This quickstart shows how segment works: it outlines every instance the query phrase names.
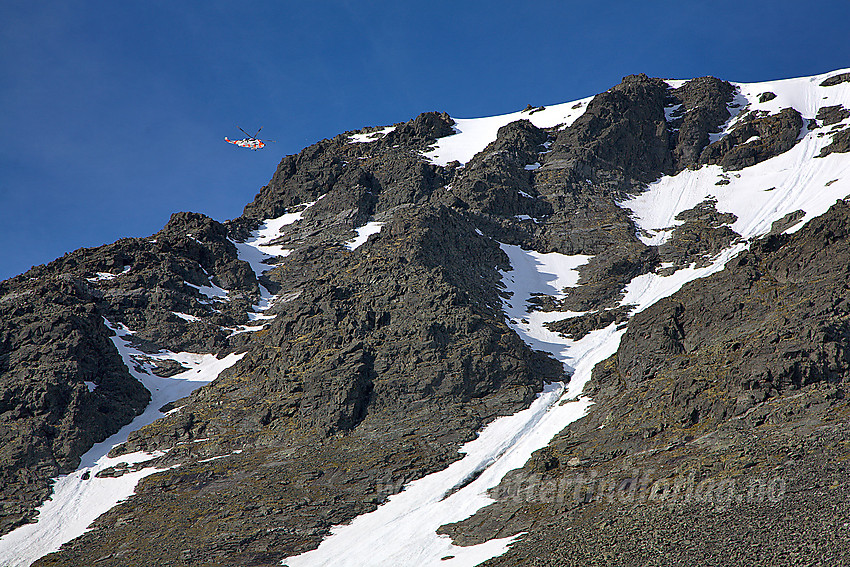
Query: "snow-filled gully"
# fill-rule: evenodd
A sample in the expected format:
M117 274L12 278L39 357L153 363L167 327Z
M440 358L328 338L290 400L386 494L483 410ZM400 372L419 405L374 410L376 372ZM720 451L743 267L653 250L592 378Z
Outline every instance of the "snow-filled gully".
M209 383L222 371L236 363L243 355L231 354L219 360L212 354L178 353L164 351L151 355L133 348L127 338L133 333L122 325L104 321L115 334L112 339L131 375L142 383L151 393L151 401L143 413L104 441L95 445L81 457L80 467L74 472L57 478L50 498L40 507L37 522L24 525L0 538L0 559L4 567L26 566L40 557L58 549L64 543L83 534L96 518L133 493L138 482L143 478L160 470L152 466L143 467L114 478L96 476L100 471L119 464L138 465L164 454L140 452L113 457L107 455L112 448L126 441L130 433L155 421L164 415L158 409L167 403L186 396L199 387ZM166 379L155 375L147 359L176 361L188 369Z
M290 567L340 566L352 567L414 565L421 566L472 566L504 553L517 536L489 541L478 545L463 547L454 545L450 538L436 533L439 526L465 519L493 501L486 492L497 485L508 471L523 466L535 451L544 446L568 424L585 415L592 402L582 391L595 365L615 353L624 330L613 325L592 332L577 342L547 330L543 323L579 314L571 312L527 312L528 300L535 293L558 295L564 287L574 287L578 280L577 268L589 260L589 256L567 256L555 253L542 254L502 243L501 247L509 257L513 270L503 273L504 290L512 296L502 302L509 324L531 347L549 352L559 360L572 375L569 384L549 383L529 408L511 416L499 418L484 428L476 439L462 447L463 458L441 471L412 482L372 513L357 517L350 524L334 527L331 535L317 549L283 561ZM639 310L676 291L686 282L719 271L739 248L722 255L712 265L702 269L685 269L667 277L650 274L630 284L626 291L627 300ZM448 487L462 487L453 492Z

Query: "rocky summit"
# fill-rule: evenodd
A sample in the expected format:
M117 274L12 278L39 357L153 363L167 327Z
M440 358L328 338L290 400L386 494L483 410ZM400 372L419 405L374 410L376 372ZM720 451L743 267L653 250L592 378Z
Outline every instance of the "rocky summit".
M430 111L404 123L347 132L286 157L240 217L222 223L197 213L177 212L160 232L70 254L0 283L0 563L5 566L160 566L787 565L843 565L850 552L850 75L847 71L750 85L709 77L674 81L635 75L591 98L475 120Z

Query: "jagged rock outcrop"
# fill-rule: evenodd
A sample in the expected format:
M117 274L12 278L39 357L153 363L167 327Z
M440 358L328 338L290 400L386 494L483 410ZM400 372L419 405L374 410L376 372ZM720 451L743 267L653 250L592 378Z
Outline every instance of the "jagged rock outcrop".
M850 73L840 73L829 77L820 83L820 85L825 87L838 85L844 82L850 82Z
M749 111L727 135L705 148L701 153L700 162L706 164L718 164L725 170L740 170L785 152L796 143L804 123L799 112L792 108L786 108L774 115L763 115L758 111Z
M683 267L693 263L699 266L707 265L712 258L741 237L728 226L738 220L733 213L718 213L714 201L704 201L696 206L677 215L675 220L684 221L672 230L670 239L658 247L660 259L675 266Z
M541 153L545 151L544 145L549 135L526 120L520 120L499 128L497 138L460 170L441 200L454 207L477 210L488 216L514 217L522 214L532 219L544 218L552 213L551 206L536 198L532 182L532 172L525 166L532 166L537 163Z
M850 117L850 111L841 105L833 105L831 106L821 107L815 116L816 120L821 121L822 126L831 126L840 122Z
M833 134L832 141L830 144L822 149L818 157L824 157L832 153L845 153L850 152L850 128L846 128Z
M586 336L589 332L607 327L612 323L622 324L628 320L628 313L631 307L618 307L611 309L605 309L597 311L591 311L582 315L559 320L548 323L544 326L551 330L574 340L578 340Z
M611 371L621 380L650 383L656 380L673 380L671 396L663 411L671 414L663 422L673 427L698 424L709 428L719 421L744 413L767 398L822 382L838 384L850 377L850 351L847 344L848 286L846 264L850 250L847 237L850 229L850 203L841 200L823 217L814 220L793 236L770 237L732 261L726 270L697 285L691 285L634 317L620 345L615 366ZM702 394L709 389L725 393L726 399Z
M673 92L667 107L672 107L671 123L674 168L678 170L699 165L701 152L710 142L710 134L718 132L731 116L728 107L732 101L734 93L733 85L712 77L702 77L687 82Z
M330 140L324 140L282 160L270 182L246 207L238 222L250 224L263 219L280 216L290 207L315 200L324 195L321 203L311 210L311 215L320 216L326 210L354 210L358 212L350 219L358 227L370 215L407 203L418 203L426 200L436 188L441 187L448 181L440 169L424 162L415 152L425 148L438 137L451 134L453 121L444 113L431 112L398 126L386 135L368 143L350 143L350 133L340 135ZM403 146L406 151L401 151L395 146Z
M816 121L820 121L823 127L832 126L829 130L818 133L818 137L831 136L830 143L821 149L818 157L824 157L833 153L845 153L850 152L850 125L844 123L850 116L850 111L842 105L833 105L820 108L816 116Z
M670 153L668 127L664 112L669 86L660 79L652 79L642 74L625 77L622 83L597 96L589 103L585 112L571 127L560 131L544 164L545 169L565 169L562 175L577 186L588 181L600 185L605 193L620 194L640 188L642 183L653 181L661 174L672 172L672 157Z

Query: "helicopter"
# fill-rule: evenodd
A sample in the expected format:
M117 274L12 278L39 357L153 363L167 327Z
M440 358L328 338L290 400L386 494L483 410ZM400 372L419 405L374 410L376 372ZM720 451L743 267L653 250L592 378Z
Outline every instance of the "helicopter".
M254 135L248 134L245 130L240 127L238 127L248 138L237 140L231 140L225 136L225 141L236 145L242 147L251 149L255 151L264 147L266 142L276 142L273 140L261 140L256 137L262 129L262 125Z

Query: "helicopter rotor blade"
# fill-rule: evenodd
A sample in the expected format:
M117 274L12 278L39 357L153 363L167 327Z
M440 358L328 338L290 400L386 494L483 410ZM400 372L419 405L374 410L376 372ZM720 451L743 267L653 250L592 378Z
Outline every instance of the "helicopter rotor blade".
M250 138L254 138L256 136L252 136L245 131L245 130L240 127L237 128L244 133L244 134Z

